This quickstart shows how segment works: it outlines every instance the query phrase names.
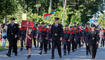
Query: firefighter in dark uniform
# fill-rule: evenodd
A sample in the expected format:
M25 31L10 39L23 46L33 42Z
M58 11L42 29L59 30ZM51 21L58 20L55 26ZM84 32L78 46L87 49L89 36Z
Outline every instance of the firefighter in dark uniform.
M43 47L44 49L45 54L47 54L47 37L48 39L47 34L47 29L44 22L42 22L42 25L39 29L40 33L39 31L40 37L39 35L40 45L40 54L39 52L40 56L42 53Z
M36 45L38 46L36 46L38 49L39 45L40 42L39 41L40 31L39 30L41 26L40 23L38 23L36 28L37 30L36 37L37 41L36 39L37 43Z
M51 27L52 40L52 54L51 59L54 59L54 52L56 47L58 51L58 53L60 58L62 58L61 49L61 43L63 32L63 27L60 23L59 25L59 18L55 18L55 22Z
M72 31L72 36L71 40L72 44L72 51L74 52L76 49L77 45L77 41L76 38L77 40L76 33L76 26L72 26L72 30L71 33Z
M33 35L33 40L35 49L37 47L36 42L37 44L36 38L37 32L37 28L34 26L32 31Z
M66 49L68 52L69 55L70 53L70 31L68 27L68 25L66 25L65 29L64 27L63 39L64 52L64 55L66 55Z
M21 49L20 49L22 52L23 48L23 44L25 40L26 32L25 27L23 25L21 29L20 27L20 31L21 43Z
M15 18L11 18L11 22L12 23L8 24L7 33L7 37L9 42L9 46L8 53L6 54L9 58L11 56L11 52L12 50L14 54L15 52L15 56L17 56L17 42L19 29L19 25L15 23Z
M84 30L84 36L83 37L85 42L86 48L86 54L87 56L89 52L90 53L89 47L88 44L88 36L89 34L88 33L90 29L90 24L88 23L87 22L86 27Z
M81 45L82 41L82 35L83 37L82 33L83 35L82 25L78 25L78 30L77 28L79 35L79 36L78 40L79 38L78 43L80 49L82 45L82 43Z
M93 60L95 58L98 46L99 40L99 34L97 30L96 31L96 27L93 23L91 26L91 30L89 32L88 39L88 43L90 51L91 57Z
M75 43L75 50L79 44L80 47L80 39L79 30L79 26L75 26L75 38L74 36L76 43L75 41L76 45Z
M51 47L51 25L48 25L47 29L48 39L48 48L50 51Z

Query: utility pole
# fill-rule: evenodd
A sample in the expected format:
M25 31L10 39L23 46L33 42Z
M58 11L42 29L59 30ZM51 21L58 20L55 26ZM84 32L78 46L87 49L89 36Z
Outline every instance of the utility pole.
M64 24L65 12L67 0L63 0L63 12L62 23L64 27ZM64 3L64 1L65 1L65 2Z
M49 9L48 13L49 12L50 14L52 7L52 0L50 0Z

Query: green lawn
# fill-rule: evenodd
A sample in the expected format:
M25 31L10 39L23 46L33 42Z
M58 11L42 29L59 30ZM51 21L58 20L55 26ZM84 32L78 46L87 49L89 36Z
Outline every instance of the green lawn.
M2 41L0 41L0 51L4 50L6 49L2 48ZM18 46L19 48L20 46L20 42L19 40L17 44ZM8 42L7 40L6 47L7 49L8 47Z
M3 49L1 45L0 47L0 51L5 50L4 47Z

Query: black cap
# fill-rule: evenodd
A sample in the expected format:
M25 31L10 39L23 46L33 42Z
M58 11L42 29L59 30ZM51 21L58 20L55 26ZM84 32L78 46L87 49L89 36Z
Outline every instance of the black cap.
M76 27L78 26L73 26Z
M42 25L46 23L42 22L41 25L42 23Z
M86 25L90 25L88 22Z
M76 22L73 23L76 24Z
M15 18L13 17L11 18L9 19L11 20L15 20Z
M94 24L92 24L91 27L96 27L96 25Z
M64 26L67 27L68 27L68 25Z
M55 21L59 20L59 18L55 18Z
M72 26L69 27L72 28Z

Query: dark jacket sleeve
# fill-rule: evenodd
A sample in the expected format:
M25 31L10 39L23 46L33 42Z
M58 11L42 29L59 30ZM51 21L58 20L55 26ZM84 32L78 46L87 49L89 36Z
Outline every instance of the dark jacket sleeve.
M52 36L53 33L53 24L51 27L51 38L53 35Z
M99 42L99 33L100 32L96 31L96 41Z
M60 23L60 37L63 37L63 27Z
M9 39L9 33L10 35L9 30L9 25L8 23L7 30L7 39Z

